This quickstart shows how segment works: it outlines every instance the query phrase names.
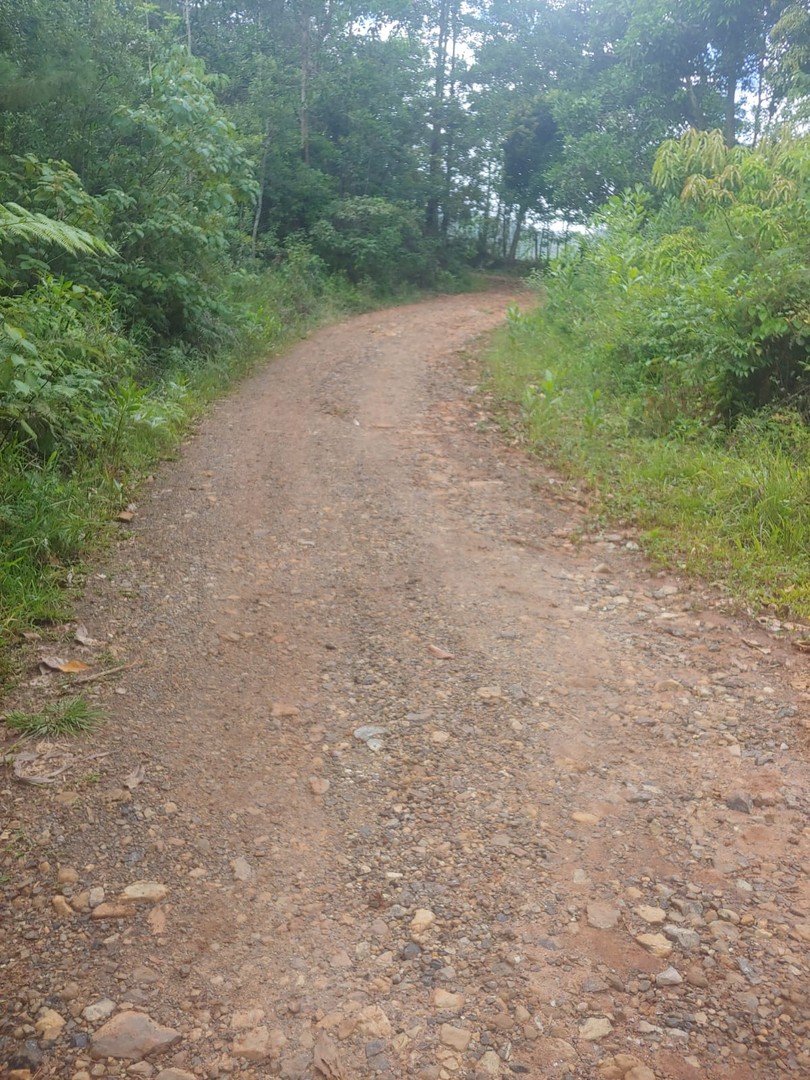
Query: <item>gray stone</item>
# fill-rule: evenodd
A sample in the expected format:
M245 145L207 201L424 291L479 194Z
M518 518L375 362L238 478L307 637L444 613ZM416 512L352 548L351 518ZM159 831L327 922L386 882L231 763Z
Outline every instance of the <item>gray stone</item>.
M691 951L699 946L701 939L699 934L694 930L678 926L674 924L667 924L663 928L665 934L670 940L675 941L683 951Z
M104 998L86 1007L81 1014L84 1019L91 1023L96 1023L109 1017L115 1010L116 1006L116 1002L108 998Z
M252 880L253 876L253 869L244 857L240 856L231 861L231 865L234 877L237 881L246 882Z
M594 928L606 930L615 928L619 922L620 914L619 908L612 904L598 901L588 903L586 910L587 921L590 926Z
M302 1051L283 1060L280 1065L280 1075L283 1080L302 1080L308 1073L312 1058L308 1051Z
M683 978L674 967L670 966L656 976L655 981L657 986L662 987L668 987L678 985L683 982Z
M753 799L749 793L741 791L733 791L726 797L725 802L726 806L732 810L747 814L751 814L753 807Z

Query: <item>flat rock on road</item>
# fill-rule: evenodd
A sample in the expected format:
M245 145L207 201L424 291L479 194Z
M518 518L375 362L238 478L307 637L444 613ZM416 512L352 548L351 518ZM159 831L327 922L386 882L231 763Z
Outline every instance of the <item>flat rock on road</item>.
M525 1076L532 1080L753 1080L810 1075L807 704L807 660L764 625L729 617L716 596L651 569L628 535L593 533L575 491L502 440L471 385L477 376L462 350L503 318L506 293L443 298L353 319L298 344L216 407L176 463L163 467L104 572L93 575L78 618L101 646L74 646L72 653L99 668L138 661L118 676L86 685L110 716L93 738L71 742L72 764L52 785L34 787L0 777L0 884L5 906L0 968L0 1057L13 1077L284 1078L291 1080L429 1080Z

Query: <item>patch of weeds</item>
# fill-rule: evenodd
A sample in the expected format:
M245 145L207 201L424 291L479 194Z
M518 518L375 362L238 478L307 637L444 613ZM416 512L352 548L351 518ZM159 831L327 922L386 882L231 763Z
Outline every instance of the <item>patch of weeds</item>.
M35 846L33 839L29 836L25 830L21 828L16 828L11 835L9 846L6 847L5 853L8 857L20 860L28 856Z
M11 710L6 716L6 726L24 736L38 738L49 738L76 734L91 731L103 717L103 710L90 705L82 696L47 704L39 711L30 713L19 710Z
M109 649L103 649L95 655L95 663L98 669L101 669L117 665L121 662L121 658Z
M621 392L595 383L602 372L584 344L538 316L519 325L520 333L501 331L485 358L501 431L566 476L588 487L592 517L604 526L611 522L631 523L638 530L646 553L655 561L723 584L729 594L751 608L772 607L793 617L810 618L810 594L806 554L810 547L810 434L803 418L784 407L741 418L729 426L681 422L664 432L641 427L636 420L643 403L633 388ZM554 363L553 377L546 365Z

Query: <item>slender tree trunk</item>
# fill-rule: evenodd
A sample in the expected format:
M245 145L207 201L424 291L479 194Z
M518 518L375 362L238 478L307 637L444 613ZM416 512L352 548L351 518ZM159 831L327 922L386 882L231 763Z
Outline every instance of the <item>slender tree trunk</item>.
M757 79L757 101L755 110L752 148L755 150L761 137L764 88L764 71L765 63L764 46L759 59Z
M302 51L300 81L300 108L299 113L301 153L304 163L310 165L309 107L310 89L311 45L311 25L310 16L306 14L303 21L302 32Z
M693 84L690 81L687 86L687 96L689 104L689 118L691 126L698 130L705 130L707 126L705 116Z
M259 179L259 188L252 229L252 242L251 246L252 256L255 260L257 252L257 244L263 204L270 144L271 128L269 118L266 123Z
M447 69L447 56L450 15L450 0L441 0L439 11L438 36L434 72L434 92L430 118L429 162L428 173L429 191L426 206L425 224L428 235L439 236L439 213L443 166L442 158L443 140L442 127Z
M455 116L453 112L447 121L445 140L445 180L442 213L442 235L446 241L449 234L452 214L452 189L454 170L454 156ZM447 99L452 104L455 98L456 90L456 81L455 77L458 24L458 8L451 8L450 20L449 72L447 82Z
M149 19L149 7L145 5L144 8L146 31L147 61L149 81L150 85L150 96L154 94L153 85L153 62L151 42L151 31Z
M523 223L526 212L526 207L519 205L517 211L509 249L507 259L508 264L513 267L516 262L518 249Z
M490 161L487 166L487 181L484 194L483 211L483 222L479 230L478 243L478 255L482 265L491 254L489 247L490 221L491 222L490 210L492 195L492 165Z
M732 148L736 143L736 105L737 83L737 71L734 63L729 61L725 78L724 113L724 121L723 132L726 145Z
M189 54L192 54L192 34L191 29L190 4L190 0L183 0L184 19L186 32L186 41Z

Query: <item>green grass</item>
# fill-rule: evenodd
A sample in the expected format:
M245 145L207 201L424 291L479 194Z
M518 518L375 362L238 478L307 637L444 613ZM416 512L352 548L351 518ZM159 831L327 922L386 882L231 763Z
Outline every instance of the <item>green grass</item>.
M810 578L807 555L810 550L810 432L795 413L773 411L742 420L733 431L680 418L676 404L613 389L587 339L587 332L573 336L540 314L515 315L484 358L489 386L500 405L502 423L511 435L565 474L588 485L594 496L594 513L604 521L631 523L639 529L643 546L655 560L720 584L733 598L752 608L769 607L798 618L810 618Z
M29 713L19 710L11 710L6 715L5 721L8 728L22 736L37 738L52 738L92 731L103 717L103 711L90 705L82 696L47 704L38 711Z

